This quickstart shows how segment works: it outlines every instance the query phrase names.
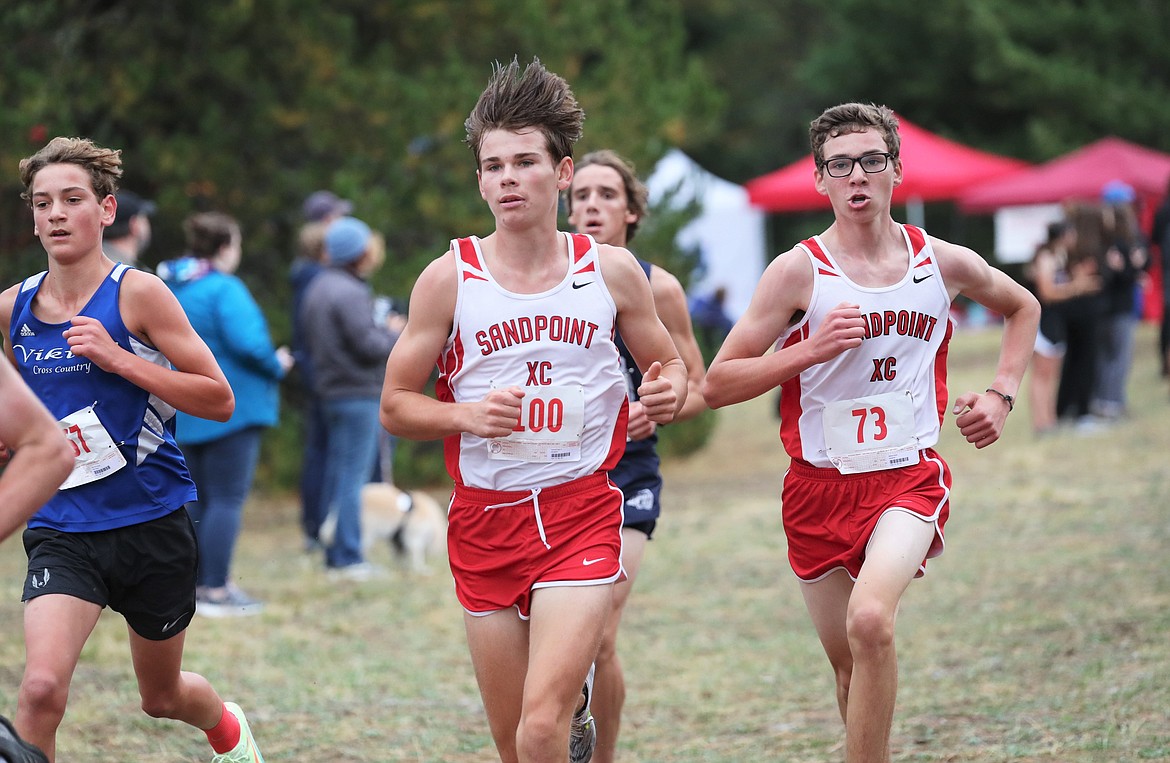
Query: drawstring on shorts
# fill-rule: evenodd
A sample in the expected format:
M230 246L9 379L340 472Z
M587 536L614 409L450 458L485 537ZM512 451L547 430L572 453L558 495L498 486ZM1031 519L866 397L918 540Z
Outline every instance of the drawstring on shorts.
M551 550L551 546L547 540L540 512L539 501L539 495L542 488L532 488L529 495L511 502L496 504L485 506L484 510L486 511L494 509L511 507L520 505L528 501L533 503L535 519L540 538L546 549Z

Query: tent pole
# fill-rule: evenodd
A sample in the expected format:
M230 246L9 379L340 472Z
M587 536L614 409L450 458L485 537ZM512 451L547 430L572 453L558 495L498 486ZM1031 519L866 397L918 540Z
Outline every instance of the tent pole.
M917 227L925 227L925 222L924 205L922 197L918 196L911 196L906 201L906 211L907 223Z

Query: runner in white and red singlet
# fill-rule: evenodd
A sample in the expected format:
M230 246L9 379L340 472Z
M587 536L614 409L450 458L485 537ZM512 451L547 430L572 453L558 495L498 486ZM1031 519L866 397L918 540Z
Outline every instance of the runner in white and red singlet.
M648 417L659 424L671 421L686 398L687 372L669 334L656 315L650 284L630 252L557 230L557 201L573 177L572 145L579 137L583 115L565 81L535 61L522 71L515 61L497 68L466 124L468 142L475 153L480 192L495 216L496 230L485 238L461 238L421 273L411 296L408 323L389 358L382 398L381 421L393 435L417 439L444 438L447 467L455 483L448 536L450 563L465 619L470 652L495 744L502 761L586 761L592 753L595 734L583 692L610 608L613 583L621 577L622 495L606 475L625 450L628 402L614 338L618 329L645 374L639 393ZM440 371L436 400L423 393L436 362Z
M781 440L792 461L783 484L783 516L791 564L800 581L807 608L833 669L845 731L848 763L889 761L889 740L897 687L894 623L899 602L911 580L924 572L926 559L941 553L949 505L950 471L934 449L947 406L946 357L951 332L950 302L961 294L1005 317L1001 351L995 374L985 391L960 394L951 407L961 434L979 449L998 440L1032 351L1040 306L1028 292L969 249L927 236L922 230L895 222L890 213L892 191L903 180L897 119L886 107L851 103L828 109L810 125L817 188L831 200L836 220L826 231L779 256L767 269L746 312L728 336L707 373L703 396L712 408L747 400L780 386Z

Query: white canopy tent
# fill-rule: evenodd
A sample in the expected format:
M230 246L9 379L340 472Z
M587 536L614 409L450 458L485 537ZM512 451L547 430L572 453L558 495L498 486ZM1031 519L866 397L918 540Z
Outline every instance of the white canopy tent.
M691 284L691 296L706 295L723 286L726 292L725 310L734 321L746 310L765 266L765 231L764 212L750 204L747 189L709 173L680 150L672 149L657 164L647 182L652 204L678 188L674 201L681 207L696 199L702 206L701 213L678 233L677 242L682 247L698 247L702 266Z
M1003 207L994 212L995 250L997 261L1005 264L1030 262L1038 246L1047 239L1047 228L1049 224L1064 219L1063 207L1059 204L1035 204Z

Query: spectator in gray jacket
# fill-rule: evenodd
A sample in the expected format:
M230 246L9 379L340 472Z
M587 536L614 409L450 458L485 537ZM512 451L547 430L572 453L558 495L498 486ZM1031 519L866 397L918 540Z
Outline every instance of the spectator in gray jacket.
M379 428L379 403L386 359L401 330L402 318L394 315L383 323L376 322L373 292L365 280L381 266L384 258L384 241L363 222L353 217L341 217L328 225L324 243L328 265L307 287L299 317L314 374L313 387L322 403L327 431L328 451L325 467L324 503L328 508L328 522L335 528L325 552L328 570L344 579L368 580L376 570L363 558L360 519L360 490L369 478L377 456Z

